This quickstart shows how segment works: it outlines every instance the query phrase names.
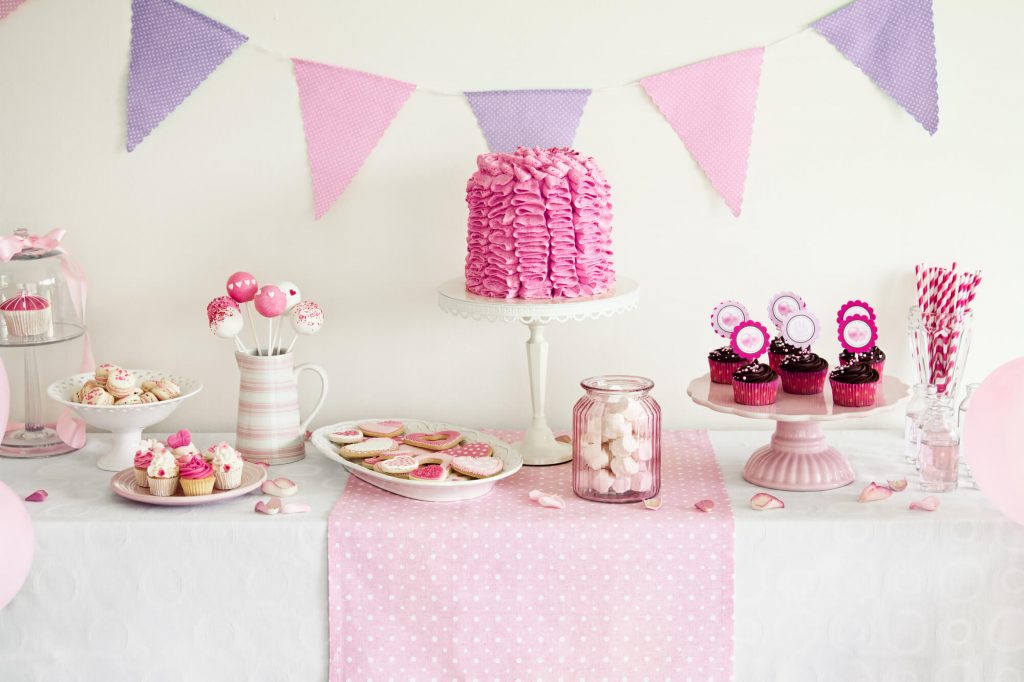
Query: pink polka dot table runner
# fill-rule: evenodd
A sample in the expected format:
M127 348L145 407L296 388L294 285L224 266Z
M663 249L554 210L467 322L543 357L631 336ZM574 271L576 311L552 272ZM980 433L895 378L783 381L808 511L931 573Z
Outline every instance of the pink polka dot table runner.
M430 503L401 498L351 476L329 519L330 680L659 679L729 680L732 672L733 596L733 519L719 468L706 431L675 431L663 433L662 508L653 512L640 504L618 505L588 502L572 495L570 466L526 467L479 499L453 503ZM532 488L564 496L565 509L542 508L527 497ZM711 498L717 506L709 515L693 509L693 502ZM510 441L516 433L495 432Z

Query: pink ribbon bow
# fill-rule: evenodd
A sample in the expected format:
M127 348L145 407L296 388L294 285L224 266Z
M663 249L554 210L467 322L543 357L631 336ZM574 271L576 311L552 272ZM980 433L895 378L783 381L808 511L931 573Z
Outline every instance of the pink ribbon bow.
M32 249L39 249L44 251L59 250L61 241L67 231L59 228L51 231L44 236L26 235L28 236L12 235L0 237L0 261L8 263L14 256L22 251Z

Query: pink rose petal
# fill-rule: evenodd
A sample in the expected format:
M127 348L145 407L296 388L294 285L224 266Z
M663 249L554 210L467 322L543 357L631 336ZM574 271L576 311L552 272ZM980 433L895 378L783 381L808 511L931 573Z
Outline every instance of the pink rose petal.
M894 492L901 492L907 488L908 484L907 479L892 480L888 480L888 487Z
M255 511L261 513L269 515L274 515L280 512L282 507L280 499L275 497L267 501L259 500L255 506Z
M529 499L533 501L537 501L546 494L542 491L538 489L534 489L529 492Z
M750 501L751 507L755 510L761 511L785 507L784 502L778 498L768 493L760 492L754 495Z
M652 510L657 510L661 508L662 504L660 497L653 497L653 498L644 499L643 503L646 508Z
M277 497L290 497L298 492L298 485L289 479L283 478L271 479L264 481L261 487L261 491L266 494L273 495Z
M710 512L714 510L715 504L713 500L707 499L698 501L693 506L698 510L705 513Z
M937 510L940 505L940 501L934 497L930 496L918 501L912 501L909 506L909 509L914 510L919 510L931 512Z
M305 513L311 511L311 506L306 503L294 503L283 504L281 508L281 513L284 514Z
M537 500L541 507L545 507L561 509L565 507L565 503L562 497L557 495L544 495Z
M48 497L48 493L44 490L40 489L35 491L26 497L24 501L35 502L41 502L45 501Z
M883 486L878 486L876 483L872 482L862 490L858 498L858 502L868 502L881 500L889 497L893 493L890 488Z

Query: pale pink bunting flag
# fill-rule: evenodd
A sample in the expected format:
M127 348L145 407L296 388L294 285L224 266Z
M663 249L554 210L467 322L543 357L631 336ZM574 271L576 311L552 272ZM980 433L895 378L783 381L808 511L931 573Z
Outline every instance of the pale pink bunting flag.
M710 59L642 79L642 85L734 214L738 216L741 210L764 48L759 47Z
M4 19L22 4L26 0L0 0L0 20Z
M414 89L415 85L345 68L297 59L293 59L314 193L315 215L317 219L323 216L344 191Z

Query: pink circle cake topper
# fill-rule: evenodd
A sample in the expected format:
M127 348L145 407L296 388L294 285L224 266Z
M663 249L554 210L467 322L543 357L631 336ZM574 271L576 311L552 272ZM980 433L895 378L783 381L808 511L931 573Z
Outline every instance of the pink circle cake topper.
M743 304L733 300L728 300L722 302L715 307L711 316L711 325L716 334L724 338L730 338L734 329L741 323L746 321L750 318L749 312Z
M820 334L820 323L815 315L807 310L799 310L789 314L784 318L780 327L780 332L785 341L791 345L801 348L809 348L818 338Z
M872 321L876 321L876 316L872 307L866 302L859 300L852 300L843 304L838 311L837 316L837 324L841 324L846 319L851 316L857 315L865 317Z
M877 328L873 321L866 316L858 315L852 315L843 320L839 325L838 338L840 343L844 349L852 353L862 353L868 351L877 343Z
M791 291L783 291L775 294L770 298L768 306L768 311L770 318L776 327L780 328L785 317L792 313L806 308L806 303L799 295Z
M758 322L751 320L747 320L736 326L732 333L730 340L731 348L739 355L750 360L755 360L767 351L770 343L770 338L767 328Z

